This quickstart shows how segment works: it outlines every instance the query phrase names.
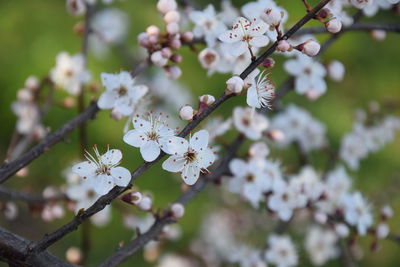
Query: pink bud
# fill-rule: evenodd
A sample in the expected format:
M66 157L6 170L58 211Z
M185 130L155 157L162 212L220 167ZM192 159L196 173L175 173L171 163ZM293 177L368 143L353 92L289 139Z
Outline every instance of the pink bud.
M145 211L149 211L152 207L153 202L151 198L147 196L144 196L139 203L137 203L138 208L141 210Z
M173 203L175 204L172 204L170 209L171 213L174 218L178 219L182 217L183 217L185 210L184 206L182 204L178 203Z
M394 211L393 213L393 209L388 205L386 205L382 207L380 213L381 211L381 216L383 220L387 220L389 218L393 217Z
M80 249L76 247L70 247L66 252L66 258L68 262L74 264L78 265L82 263L82 253Z
M167 72L166 73L167 77L174 80L178 79L182 74L182 70L177 66L168 66L163 69Z
M327 65L328 76L334 81L338 82L342 81L344 77L345 71L344 65L340 62L336 60L332 61Z
M38 88L40 84L40 83L39 79L35 76L30 76L26 79L25 83L25 87L30 90L32 91L36 91Z
M177 63L181 63L182 61L182 56L179 54L173 54L170 59L171 61Z
M115 120L119 120L122 119L123 115L119 112L114 109L112 109L111 113L111 117L115 119Z
M386 37L386 31L382 30L372 30L370 33L371 37L376 40L379 41L383 41Z
M172 50L170 48L166 47L164 48L162 48L161 51L162 55L164 58L168 58L169 59L172 55Z
M215 50L211 48L206 48L200 52L198 56L198 58L202 66L207 69L214 67L217 63L218 64L220 57L216 50Z
M180 48L182 44L180 40L175 38L176 39L172 39L169 44L169 45L171 48L176 50Z
M291 46L287 40L281 40L280 42L279 40L276 50L280 52L286 52L290 50L291 48Z
M177 8L177 4L175 0L159 0L157 4L157 8L160 13L165 14L170 11L176 10Z
M186 105L182 107L179 112L179 115L181 119L187 121L191 121L193 118L194 114L194 110L190 105Z
M169 12L165 14L164 19L164 20L166 24L173 23L178 23L180 20L180 15L177 11L173 10L174 11L169 11Z
M236 94L241 92L243 88L244 84L243 78L242 80L239 76L234 76L232 77L226 81L228 91L232 93L236 93Z
M344 238L348 236L350 231L348 227L348 226L343 223L339 223L334 226L335 233L336 232L340 237Z
M341 30L342 26L342 24L340 20L336 18L334 18L325 23L325 24L327 31L328 31L332 33L337 33Z
M175 22L171 22L173 23L168 23L166 27L167 32L172 35L178 34L180 30L179 24Z
M186 42L190 42L193 41L194 37L194 34L192 32L188 31L189 32L185 32L182 36L182 41Z
M211 95L207 94L205 95L203 95L199 97L199 101L202 103L206 104L208 106L214 103L215 101L215 97Z
M17 99L20 101L26 102L30 102L33 101L33 95L31 91L27 89L23 88L23 89L18 90L17 95Z
M260 16L262 20L263 20L268 24L272 26L278 26L280 23L282 19L283 15L278 9L274 8L269 8L265 10L264 11Z
M160 30L157 26L153 25L152 25L148 27L147 26L146 33L149 35L157 35L155 36L159 35L160 31Z
M266 68L269 69L273 68L275 64L275 60L272 58L268 58L264 60L261 65Z
M162 67L166 65L168 61L168 58L164 57L161 51L157 51L153 53L150 58L152 63L157 66Z
M320 44L317 42L311 39L309 39L309 40L302 44L301 44L295 48L297 49L303 53L309 56L313 56L317 55L320 49Z
M376 236L381 239L382 239L386 238L389 234L390 228L389 230L389 226L385 223L379 223L377 227L376 228Z
M85 0L67 0L66 3L66 7L68 12L73 15L76 16L80 16L86 13L86 5Z
M150 46L149 37L147 33L145 32L143 32L139 34L137 38L139 45L143 47L147 47Z

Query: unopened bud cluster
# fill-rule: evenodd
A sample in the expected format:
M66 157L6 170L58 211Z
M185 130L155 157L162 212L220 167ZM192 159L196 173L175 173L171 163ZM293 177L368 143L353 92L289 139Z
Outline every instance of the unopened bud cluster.
M181 33L179 23L181 18L179 13L177 10L177 4L175 0L159 0L157 6L158 10L163 16L166 32L161 32L160 28L154 25L149 26L146 31L138 35L138 41L141 46L147 49L151 63L164 69L169 78L176 79L180 77L182 73L181 69L176 64L182 62L182 56L178 54L174 53L174 51L180 49L182 45L182 42L190 42L193 38L193 33L189 32Z

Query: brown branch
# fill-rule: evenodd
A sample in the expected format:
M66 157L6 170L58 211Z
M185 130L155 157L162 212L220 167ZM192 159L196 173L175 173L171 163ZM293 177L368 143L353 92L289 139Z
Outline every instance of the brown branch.
M5 187L4 186L0 186L0 199L3 200L21 201L25 202L29 205L34 204L44 204L53 201L60 201L67 200L66 196L62 194L47 198L40 195L34 194L29 192L25 192L13 190Z
M132 186L130 183L127 187L115 187L108 193L100 198L90 207L85 211L73 218L72 220L55 231L46 235L39 241L35 245L31 246L31 251L33 254L41 252L62 238L69 233L77 229L78 226L85 220L94 214L103 209L106 205L110 204L112 200L116 198L123 192ZM190 132L220 105L233 96L233 94L226 95L224 92L216 101L201 113L180 132L179 136L184 137ZM296 23L283 37L285 40L291 36L316 14L320 10L331 0L322 0L316 7ZM254 61L241 73L240 77L243 79L262 63L264 60L274 52L278 42L275 42L258 58ZM166 153L162 153L155 161L142 163L132 174L131 183L135 181L140 175L160 160Z
M53 255L46 251L38 254L32 255L28 258L27 257L26 249L31 241L25 239L4 229L0 228L0 260L8 263L12 266L21 266L40 267L57 266L62 267L66 267L75 266Z

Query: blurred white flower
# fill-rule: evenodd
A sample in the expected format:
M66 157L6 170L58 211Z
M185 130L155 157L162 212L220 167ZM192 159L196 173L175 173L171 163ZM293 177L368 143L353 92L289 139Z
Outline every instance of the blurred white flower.
M268 263L271 263L279 267L285 267L296 266L298 263L298 255L295 247L293 243L290 238L291 237L285 236L280 236L272 234L268 239L268 248L265 254Z
M318 266L325 264L328 260L336 258L339 254L336 244L338 239L337 235L331 230L325 230L321 228L316 226L312 226L308 231L306 236L305 243L305 247L307 251L312 263Z
M252 140L257 140L261 138L263 133L268 127L269 123L266 117L255 112L253 109L249 108L236 107L233 112L233 123L236 129L243 134L248 138Z
M362 196L360 192L354 192L356 193L348 194L344 195L341 200L341 204L343 208L344 212L344 217L347 223L351 225L356 227L359 235L365 235L368 229L372 226L373 222L373 218L370 210L370 206Z

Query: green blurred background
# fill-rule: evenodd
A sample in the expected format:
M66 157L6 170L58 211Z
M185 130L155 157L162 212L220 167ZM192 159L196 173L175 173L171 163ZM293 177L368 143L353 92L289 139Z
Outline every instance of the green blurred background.
M73 54L80 52L81 38L71 30L75 24L83 19L70 16L65 9L65 1L44 0L38 1L24 0L14 1L0 0L0 32L1 36L0 47L0 105L1 130L0 135L0 155L3 159L17 119L9 107L15 99L17 90L23 87L25 79L30 75L45 76L54 65L56 55L62 50ZM328 82L328 92L317 101L311 102L293 93L285 98L284 103L293 102L308 109L313 115L327 125L329 141L337 148L343 134L351 130L355 108L366 108L370 101L384 102L393 101L400 105L400 55L399 51L400 35L389 34L384 42L373 41L367 33L346 33L322 58L323 62L335 59L342 61L346 67L345 80L340 84ZM400 234L400 141L398 137L395 142L362 161L360 171L353 174L354 186L363 192L376 207L388 202L395 208L395 216L391 221L392 232ZM26 189L39 193L48 185L62 185L65 181L61 173L71 162L79 157L78 135L76 130L63 142L58 144L30 165L28 177L11 179L5 184L11 188ZM89 123L89 142L103 148L108 144L124 151L123 165L133 171L142 161L137 149L132 148L122 142L122 130L124 122L110 119L108 112L101 111L96 120ZM103 228L91 227L92 247L88 261L89 266L97 264L114 251L120 241L129 241L134 232L123 227L120 209L135 211L122 203L115 203L113 210L112 222ZM227 75L215 75L205 80L206 73L197 62L197 56L187 48L182 48L184 59L182 64L183 74L181 81L197 96L205 93L219 95L224 88ZM150 24L163 25L155 7L156 1L131 0L127 1L117 1L112 6L120 8L130 16L130 29L126 47L133 55L137 49L136 36ZM186 215L181 221L183 236L180 241L167 243L165 251L186 252L190 240L195 237L202 217L219 204L209 189L205 191L188 206ZM154 192L156 207L164 207L180 194L180 179L161 170L160 163L140 177L137 183L140 189ZM21 215L12 223L1 219L1 225L31 240L37 240L46 232L53 231L73 216L69 212L65 219L46 224L37 216L32 220L27 213L26 205L20 204ZM381 250L377 253L369 253L370 238L364 238L363 244L365 256L361 262L362 266L398 266L400 261L399 246L388 241L383 241ZM107 58L99 61L89 54L89 68L97 82L101 72L112 72L131 67L115 48ZM67 110L54 106L45 119L45 125L55 130L76 114L76 110ZM79 229L54 245L49 249L58 256L63 257L67 248L80 245L81 234ZM302 16L304 8L300 1L279 1L290 13L289 26ZM277 63L270 76L278 86L287 76L280 67L286 58L273 56ZM296 152L290 149L285 152L273 150L273 156L279 158L288 166L296 165ZM227 118L235 105L245 105L244 97L238 97L214 112ZM399 17L383 10L378 16L364 21L399 22ZM138 253L121 266L148 266L142 260L142 254ZM311 159L320 169L328 158L320 153L313 153ZM262 248L265 238L246 241ZM211 2L218 6L219 1L196 1L202 7ZM227 141L233 139L234 133L230 132L226 137ZM330 262L330 266L339 266L340 260ZM232 1L237 7L247 1ZM300 251L300 258L306 260L305 251ZM57 98L65 97L65 93L57 92ZM321 41L328 36L317 36ZM392 113L400 115L398 108ZM306 25L317 25L315 21Z

